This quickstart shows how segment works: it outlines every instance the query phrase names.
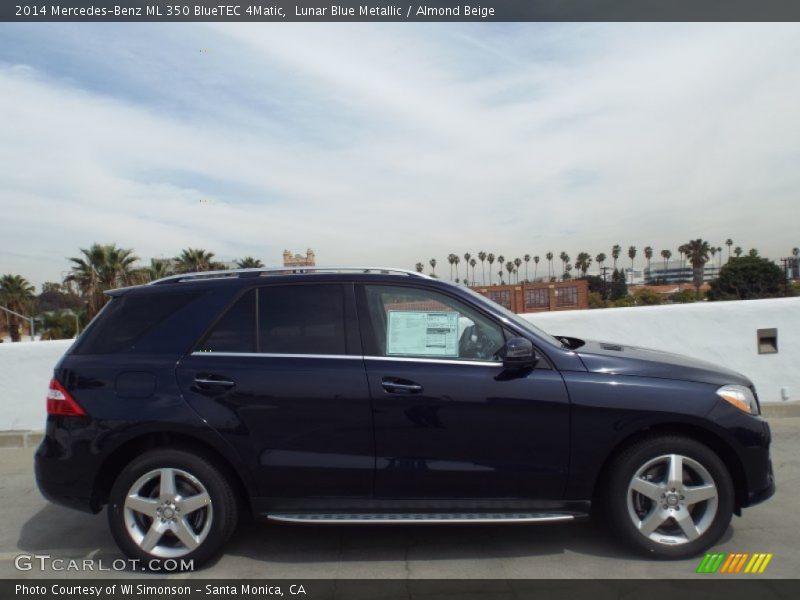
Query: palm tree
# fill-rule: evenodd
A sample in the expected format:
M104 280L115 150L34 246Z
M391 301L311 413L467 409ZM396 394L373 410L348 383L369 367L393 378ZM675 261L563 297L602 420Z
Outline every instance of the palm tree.
M587 252L582 252L577 255L575 263L576 268L581 271L583 277L585 277L588 270L592 261L591 257Z
M456 255L454 255L454 261L456 278L455 279L456 282L459 282L459 275L458 266L460 262L460 257Z
M422 273L424 269L424 264L421 262L417 262L415 266L416 272L418 273Z
M261 260L250 256L248 256L236 261L237 267L242 269L247 268L263 268L264 266Z
M73 263L70 274L65 278L65 282L75 282L87 302L87 317L90 321L108 300L103 293L109 289L126 286L142 280L142 273L133 268L133 264L138 260L132 250L119 248L114 244L103 245L94 243L89 249L80 249L82 256L68 259Z
M169 261L158 259L151 259L151 263L149 268L144 269L146 277L149 281L154 281L175 274Z
M663 273L664 281L666 282L668 266L668 263L672 255L671 251L667 249L663 249L660 253L664 261L664 269Z
M466 279L469 279L469 270L470 260L472 255L468 252L467 251L464 255L464 259L467 272L467 276Z
M734 253L737 258L740 257L743 252L743 250L740 246L736 246L734 250Z
M486 285L485 272L485 261L487 257L487 253L484 251L479 251L478 256L479 260L481 261L482 267L482 281L483 285Z
M562 251L559 255L559 257L562 263L562 278L566 268L566 264L568 261L568 256L566 252Z
M515 268L514 261L509 260L506 264L506 270L508 271L509 275L509 284L513 283L512 274L513 272L514 274Z
M628 255L631 261L631 276L630 280L632 284L633 281L634 259L637 253L637 250L635 246L630 246L628 250Z
M549 264L548 267L548 279L552 279L552 268L553 252L549 251L546 255L546 259L547 259Z
M526 254L522 257L525 263L525 280L527 283L528 279L528 263L529 263L531 259L531 255L530 254Z
M492 266L495 260L495 256L492 252L487 255L487 262L488 262L490 266L489 273L489 285L491 285L491 279L492 271L491 273Z
M472 274L473 272L472 278L470 281L474 286L475 272L475 267L477 263L476 259L475 258L471 258L468 265L472 267Z
M731 247L732 247L734 243L732 239L728 238L725 242L728 248L728 260L730 260L731 251Z
M613 268L616 272L617 266L617 262L621 253L621 247L619 244L615 244L612 248L612 253L611 251L613 262Z
M685 256L687 249L687 244L683 244L677 248L680 254L680 271L681 269L679 281L679 289L680 291L681 284L684 280L683 276L683 272L685 268Z
M699 238L684 245L687 259L692 265L693 273L693 281L698 297L700 293L700 288L703 282L704 266L709 259L710 247L708 242Z
M452 282L453 278L453 268L454 262L456 255L452 253L450 253L447 258L448 262L450 266L450 279Z
M522 260L519 258L515 258L513 262L515 266L515 271L516 279L517 283L519 281L518 274L519 268L522 264ZM527 269L527 265L526 263L526 267Z
M719 246L717 247L718 257L718 269L721 269L722 253L723 250L721 246Z
M224 265L213 260L214 253L198 248L187 248L182 250L180 255L175 260L177 273L182 273L203 272L224 269Z
M537 278L538 268L538 265L540 261L540 257L537 255L533 257L533 258L535 265L534 282Z
M34 297L35 288L23 276L8 274L0 277L0 304L6 308L17 313L26 314L31 310L35 296ZM8 315L8 321L9 335L12 342L16 342L20 341L19 320L21 318L14 315Z
M651 260L653 256L653 248L647 245L644 249L644 255L646 259L647 263L647 267L648 273L650 272L651 264Z
M606 254L601 252L602 253L597 254L595 258L595 259L599 266L599 270L602 272L603 265L607 258Z
M435 258L431 258L429 261L432 271L432 275L436 276L435 275L435 269L437 262Z
M497 261L500 266L501 280L501 284L502 282L502 273L503 263L505 262L505 258L502 254L497 257Z

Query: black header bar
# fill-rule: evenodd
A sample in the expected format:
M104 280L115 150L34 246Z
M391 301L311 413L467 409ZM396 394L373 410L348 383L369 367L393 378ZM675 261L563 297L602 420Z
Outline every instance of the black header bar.
M800 21L800 0L480 0L476 1L434 0L427 2L412 2L401 0L346 0L332 1L310 0L68 0L43 1L4 0L0 5L0 21L53 22L179 22L183 21L254 22L566 22L574 21L591 22L749 22Z

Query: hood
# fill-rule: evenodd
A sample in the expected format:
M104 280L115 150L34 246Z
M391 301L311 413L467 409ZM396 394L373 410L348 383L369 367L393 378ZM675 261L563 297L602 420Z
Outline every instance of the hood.
M699 382L717 385L736 384L749 387L753 384L749 379L741 374L709 362L681 355L650 349L611 343L592 341L587 341L576 350L588 371L593 372Z

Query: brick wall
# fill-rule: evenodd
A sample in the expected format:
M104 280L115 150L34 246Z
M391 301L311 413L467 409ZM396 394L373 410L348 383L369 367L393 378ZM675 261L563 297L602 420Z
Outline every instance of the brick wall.
M584 309L588 309L588 282L584 280L572 280L550 283L528 283L507 285L479 286L472 288L476 291L516 313L528 313Z

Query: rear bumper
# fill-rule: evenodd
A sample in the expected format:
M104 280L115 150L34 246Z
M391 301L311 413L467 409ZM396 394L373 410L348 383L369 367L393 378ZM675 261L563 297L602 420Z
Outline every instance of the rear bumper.
M48 431L38 448L34 460L34 468L37 485L43 496L51 502L89 513L98 513L102 508L102 503L93 496L94 482L99 464L97 458L88 451L88 444L81 445L62 445L56 441L57 437L50 431L52 424L48 422Z

